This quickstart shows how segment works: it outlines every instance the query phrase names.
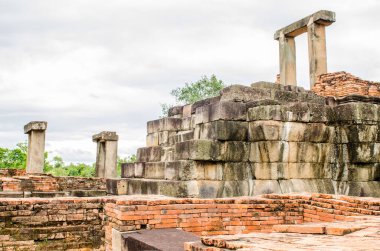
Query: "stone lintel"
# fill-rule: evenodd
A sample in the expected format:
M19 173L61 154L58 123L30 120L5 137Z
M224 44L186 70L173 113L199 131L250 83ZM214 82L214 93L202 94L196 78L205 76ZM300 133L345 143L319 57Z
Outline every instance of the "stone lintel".
M47 122L45 121L32 121L30 122L24 126L24 133L27 134L31 131L43 131L47 129Z
M107 131L103 131L103 132L93 135L92 140L93 138L93 142L97 142L112 141L118 141L118 134L117 136L116 132Z
M335 12L330 11L326 10L321 10L317 12L304 18L276 31L274 35L274 40L279 40L281 34L283 34L288 37L294 37L299 35L307 31L307 26L310 20L312 19L314 23L316 23L327 26L335 22Z

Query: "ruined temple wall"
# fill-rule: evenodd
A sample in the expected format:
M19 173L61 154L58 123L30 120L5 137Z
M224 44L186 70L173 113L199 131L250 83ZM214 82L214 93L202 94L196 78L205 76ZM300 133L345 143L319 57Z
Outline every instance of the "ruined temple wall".
M194 104L172 108L169 112L169 117L148 122L147 127L147 146L137 150L137 163L129 163L122 166L122 176L125 180L128 194L161 194L180 197L202 197L209 198L253 195L269 193L312 192L369 196L380 196L379 141L379 105L358 100L344 100L328 105L329 101L325 98L299 87L260 82L251 87L234 85L223 89L220 96L198 102Z

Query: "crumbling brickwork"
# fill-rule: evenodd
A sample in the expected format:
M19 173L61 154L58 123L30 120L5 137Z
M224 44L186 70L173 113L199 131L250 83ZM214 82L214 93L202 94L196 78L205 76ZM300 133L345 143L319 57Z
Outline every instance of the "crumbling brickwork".
M316 94L326 97L345 97L351 95L358 95L376 97L380 97L380 83L369 81L363 80L346 72L342 71L340 72L328 73L319 75L315 84L312 89Z

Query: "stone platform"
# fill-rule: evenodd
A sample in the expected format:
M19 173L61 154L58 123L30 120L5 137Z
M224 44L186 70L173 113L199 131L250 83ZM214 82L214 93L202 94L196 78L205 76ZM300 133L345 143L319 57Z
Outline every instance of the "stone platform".
M210 198L257 195L271 193L288 193L299 192L341 194L356 196L380 196L380 104L375 99L358 95L339 98L318 96L314 92L295 86L286 86L265 82L259 82L248 86L234 85L224 88L217 97L206 99L190 105L174 107L169 110L169 117L147 122L147 146L137 150L137 163L125 163L122 167L122 179L108 181L113 194L159 194L178 197L191 197Z

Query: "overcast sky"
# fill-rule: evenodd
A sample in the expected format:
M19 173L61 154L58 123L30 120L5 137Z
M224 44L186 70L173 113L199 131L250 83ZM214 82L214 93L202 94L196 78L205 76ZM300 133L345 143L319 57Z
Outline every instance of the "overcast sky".
M28 138L23 133L23 125L33 120L48 120L46 148L52 155L59 154L68 162L95 162L95 144L91 140L92 135L104 130L116 131L119 135L119 155L123 157L135 153L137 147L145 146L146 122L158 118L161 112L160 103L174 103L169 93L172 89L197 80L203 75L214 74L228 84L249 84L260 80L273 81L278 71L278 42L272 39L276 30L321 9L336 11L337 22L327 28L327 42L328 68L329 72L345 70L367 80L380 80L380 28L380 1L334 0L316 1L294 0L281 1L277 0L189 0L113 1L79 0L16 0L0 0L0 147L12 147ZM305 34L296 38L298 85L309 88L308 73L307 41Z

